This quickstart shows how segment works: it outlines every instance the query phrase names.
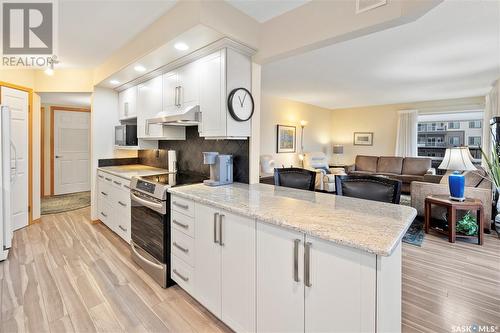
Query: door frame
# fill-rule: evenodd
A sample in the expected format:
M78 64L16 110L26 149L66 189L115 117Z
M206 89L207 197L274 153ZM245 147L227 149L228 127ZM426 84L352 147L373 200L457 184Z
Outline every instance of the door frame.
M53 196L54 194L54 168L55 164L54 143L54 112L57 111L80 112L91 112L91 109L87 108L70 107L60 106L50 106L50 195ZM90 126L89 129L90 132Z
M18 85L9 83L8 82L0 81L0 87L4 87L13 89L23 91L28 93L28 225L34 223L33 218L33 213L32 209L33 205L33 89Z

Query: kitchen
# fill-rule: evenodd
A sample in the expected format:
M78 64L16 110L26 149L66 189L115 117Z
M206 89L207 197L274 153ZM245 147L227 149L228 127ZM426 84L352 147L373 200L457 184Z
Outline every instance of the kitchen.
M113 142L113 157L94 153L95 184L92 193L92 220L99 220L128 244L133 260L163 288L177 284L219 319L235 331L320 331L338 327L338 331L399 331L401 326L401 237L416 214L411 208L373 203L360 207L356 199L337 197L320 193L312 194L257 184L251 175L252 116L255 108L253 95L259 94L254 85L251 56L255 51L228 38L222 38L144 75L137 76L124 84L114 77L125 77L124 73L115 74L94 92L93 114L96 124L93 135L97 151L105 138ZM202 182L219 182L222 186L208 186ZM145 61L131 68L137 72ZM189 47L176 43L173 48Z

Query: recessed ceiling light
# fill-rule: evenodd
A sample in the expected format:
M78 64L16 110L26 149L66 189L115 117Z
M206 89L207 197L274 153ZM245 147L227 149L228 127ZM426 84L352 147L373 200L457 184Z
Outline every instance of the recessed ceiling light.
M188 45L182 42L179 42L175 44L174 47L175 48L178 50L183 51L189 49Z
M109 81L109 82L114 85L116 85L120 83L118 80L113 80L115 79Z
M144 66L140 65L136 65L134 68L134 70L138 72L142 72L146 71L146 68Z
M43 72L47 75L52 76L54 75L54 71L53 69L49 67L50 68L48 68Z

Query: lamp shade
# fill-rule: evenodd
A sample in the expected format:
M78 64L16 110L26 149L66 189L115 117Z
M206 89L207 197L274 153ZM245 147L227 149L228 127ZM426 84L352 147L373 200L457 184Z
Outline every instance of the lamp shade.
M455 147L453 148L447 148L442 162L438 168L441 169L459 171L463 171L476 170L476 167L472 163L471 159L471 155L468 147Z
M333 145L333 154L343 154L343 147L344 149L343 145Z

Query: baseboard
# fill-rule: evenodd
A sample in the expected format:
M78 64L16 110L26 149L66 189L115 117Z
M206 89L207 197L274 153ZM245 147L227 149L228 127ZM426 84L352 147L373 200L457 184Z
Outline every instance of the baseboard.
M40 223L41 222L41 218L37 218L39 219L32 220L30 224Z

